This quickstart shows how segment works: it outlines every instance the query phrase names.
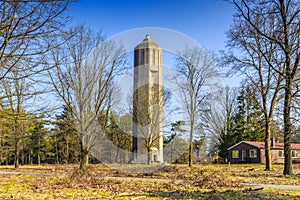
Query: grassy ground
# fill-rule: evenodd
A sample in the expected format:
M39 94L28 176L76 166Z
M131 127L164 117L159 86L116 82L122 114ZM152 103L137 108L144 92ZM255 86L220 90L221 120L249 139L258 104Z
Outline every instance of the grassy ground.
M263 165L196 165L192 168L189 168L185 165L152 166L138 165L107 166L103 165L92 165L85 171L78 170L77 166L67 165L63 166L23 166L19 169L15 169L5 166L0 167L1 176L0 183L0 199L300 199L300 191L287 191L244 187L244 183L254 183L294 185L300 185L300 166L295 164L294 169L295 175L286 177L282 175L283 165L275 165L273 171L265 173ZM60 176L42 176L24 175L24 173L55 174ZM5 172L14 172L15 175L7 174L2 174ZM123 177L122 179L108 178L106 177Z

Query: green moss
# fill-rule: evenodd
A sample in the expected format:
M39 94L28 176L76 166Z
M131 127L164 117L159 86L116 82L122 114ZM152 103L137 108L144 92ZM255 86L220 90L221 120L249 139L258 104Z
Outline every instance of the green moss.
M265 193L270 193L277 194L282 196L291 197L296 197L300 199L300 191L294 190L286 190L270 189L267 188L265 189L264 190Z

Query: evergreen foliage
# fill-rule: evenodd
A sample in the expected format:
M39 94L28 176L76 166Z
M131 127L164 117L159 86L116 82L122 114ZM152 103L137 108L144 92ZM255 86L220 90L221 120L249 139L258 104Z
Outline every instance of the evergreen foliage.
M233 117L229 121L225 128L222 130L221 139L222 142L218 145L219 151L219 155L223 158L228 158L228 148L237 143L243 141L264 141L264 129L263 114L259 108L253 97L255 94L250 87L242 87L237 98L237 110Z

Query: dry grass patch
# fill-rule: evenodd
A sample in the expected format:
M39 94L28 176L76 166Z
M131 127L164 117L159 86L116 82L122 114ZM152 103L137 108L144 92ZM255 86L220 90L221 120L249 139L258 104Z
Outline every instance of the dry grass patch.
M300 195L298 191L283 191L266 189L255 191L243 186L242 183L255 183L300 185L300 178L296 176L283 177L282 172L283 168L279 165L274 165L274 170L270 172L266 172L263 165L194 165L193 169L183 165L117 165L113 166L99 165L91 165L84 171L80 170L74 165L65 165L63 166L45 166L41 167L29 166L25 166L15 170L10 167L0 168L0 172L12 172L46 174L50 173L63 175L65 176L49 176L1 175L0 184L0 199L129 199L139 197L146 199L255 199L299 199ZM299 170L296 165L294 172L299 174Z

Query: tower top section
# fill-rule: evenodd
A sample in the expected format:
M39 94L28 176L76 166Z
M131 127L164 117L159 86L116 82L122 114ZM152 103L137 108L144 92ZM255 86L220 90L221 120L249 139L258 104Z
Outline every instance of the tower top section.
M147 34L141 43L134 48L135 49L144 49L148 48L155 49L160 49L160 46L154 42L149 34Z

